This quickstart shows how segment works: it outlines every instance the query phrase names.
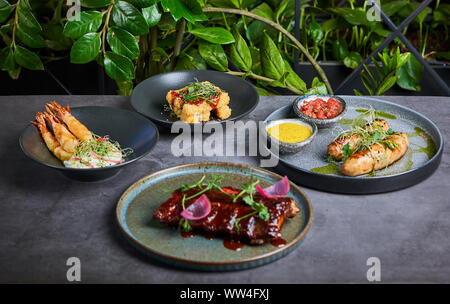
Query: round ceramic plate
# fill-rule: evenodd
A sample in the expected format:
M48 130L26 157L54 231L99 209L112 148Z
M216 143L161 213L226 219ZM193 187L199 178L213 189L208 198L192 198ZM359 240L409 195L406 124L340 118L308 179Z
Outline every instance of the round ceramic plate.
M217 86L229 94L230 100L231 116L226 120L233 120L238 119L248 114L254 110L259 101L259 94L250 82L239 77L220 72L207 70L196 70L194 71L182 71L160 74L149 78L141 82L133 91L131 98L131 104L136 111L146 116L159 125L169 128L177 119L172 119L170 111L167 111L168 104L166 100L166 95L168 91L183 88L192 82L201 81L208 81Z
M71 109L73 115L91 131L100 136L109 135L111 139L118 142L122 148L132 148L134 152L125 158L125 162L112 166L101 168L88 169L80 168L68 168L48 150L38 130L34 125L30 124L22 131L19 140L19 144L23 152L29 157L35 161L48 167L59 170L65 175L71 178L83 181L96 181L108 178L114 175L123 167L143 157L151 151L158 141L159 134L155 125L149 120L135 112L111 107L89 106L83 107L75 107Z
M443 138L437 126L429 119L417 112L405 107L389 102L372 98L351 96L347 96L343 97L347 103L348 110L344 118L335 125L327 129L320 129L313 141L300 152L296 154L280 154L278 170L284 174L288 175L291 180L303 185L321 190L340 193L362 194L386 192L400 189L416 184L431 175L439 165L443 148ZM396 131L407 133L410 143L407 153L398 161L385 169L374 172L370 174L357 177L349 177L341 175L339 166L326 161L327 147L343 130L349 129L355 118L366 119L364 113L368 109L373 109L377 111L380 118L387 120L391 128ZM275 111L265 119L268 121L284 118L296 117L291 104Z
M116 216L120 229L128 240L139 249L160 261L179 267L208 271L221 271L245 269L262 265L276 260L290 252L299 245L312 224L313 214L311 203L298 187L292 183L288 196L294 197L302 212L286 220L282 229L282 236L286 241L286 245L282 247L275 247L269 243L254 246L246 245L239 251L234 251L224 247L222 238L207 239L199 234L191 238L183 238L177 229L171 228L152 220L152 214L161 204L168 199L172 191L184 184L194 183L204 175L209 176L213 174L225 176L221 185L238 187L251 180L252 176L260 179L263 187L281 180L281 176L263 169L231 163L199 163L178 166L166 169L152 174L139 180L126 190L120 199L116 209Z

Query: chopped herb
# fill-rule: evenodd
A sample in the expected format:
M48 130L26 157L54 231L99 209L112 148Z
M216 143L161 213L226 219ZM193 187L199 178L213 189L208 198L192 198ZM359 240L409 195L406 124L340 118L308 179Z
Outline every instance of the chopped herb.
M344 160L351 156L353 153L353 152L348 143L344 145L343 150Z

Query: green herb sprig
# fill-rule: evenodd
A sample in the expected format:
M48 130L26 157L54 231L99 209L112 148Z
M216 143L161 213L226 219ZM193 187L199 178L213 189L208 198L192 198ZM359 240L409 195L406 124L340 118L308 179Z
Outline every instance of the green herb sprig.
M219 93L213 85L209 83L205 82L193 82L187 86L186 90L183 90L181 94L184 101L187 102L194 102L198 100L203 100L209 103L215 104L215 102L211 100L219 95Z

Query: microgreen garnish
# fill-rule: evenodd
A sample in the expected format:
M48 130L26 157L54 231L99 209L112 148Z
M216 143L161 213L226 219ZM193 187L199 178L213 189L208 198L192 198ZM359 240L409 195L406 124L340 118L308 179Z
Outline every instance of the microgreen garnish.
M133 149L129 148L122 149L118 142L111 140L108 135L101 137L97 135L93 134L93 139L87 141L81 142L76 146L73 158L86 159L90 159L94 155L95 157L100 159L100 166L102 162L106 162L109 157L115 156L115 152L116 153L120 152L123 158L125 158L129 155L133 153Z
M179 220L178 229L183 231L188 232L192 230L192 226L190 225L189 220L183 217ZM182 209L185 210L186 195L183 195L182 202Z
M351 129L343 132L336 138L349 138L355 135L359 137L352 149L348 143L344 145L342 153L344 157L343 157L342 161L344 161L356 152L365 149L372 151L372 146L375 144L381 144L392 150L396 148L397 144L390 141L390 139L396 132L391 128L384 130L381 125L382 124L375 123L378 119L378 115L376 111L370 108L356 119L354 121ZM368 127L364 117L369 117L371 122ZM331 163L335 163L332 158L328 156L327 161Z
M219 93L213 85L209 83L205 82L193 82L187 86L186 90L181 93L182 97L185 102L194 102L198 100L202 100L206 101L210 103L216 103L211 100L219 95Z
M344 159L343 160L347 159L349 157L353 154L353 152L348 143L344 145L343 150Z

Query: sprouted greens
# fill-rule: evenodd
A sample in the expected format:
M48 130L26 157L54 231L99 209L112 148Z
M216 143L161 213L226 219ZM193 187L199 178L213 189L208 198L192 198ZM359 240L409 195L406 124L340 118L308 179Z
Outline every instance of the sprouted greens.
M384 130L381 125L374 123L378 118L377 112L373 109L368 109L368 110L356 118L353 122L350 130L344 131L339 134L336 139L347 138L357 135L358 139L352 149L348 143L343 146L343 153L344 157L341 161L345 161L349 157L355 153L362 150L368 150L372 152L372 146L376 144L380 144L392 150L396 148L397 144L390 141L390 139L396 132L390 128L388 130ZM336 163L329 155L327 161L332 163ZM369 123L367 123L366 117L369 117ZM376 160L380 160L379 156Z
M234 204L240 197L247 204L252 207L254 211L241 217L236 219L234 225L238 232L240 229L239 222L245 218L258 214L259 218L265 221L269 220L270 215L266 206L262 203L255 201L253 195L256 191L255 187L261 181L258 179L254 180L253 177L250 182L242 186L242 191L236 194L227 192L220 184L224 176L212 175L211 179L207 182L205 182L206 175L203 175L198 181L191 185L182 185L179 189L184 192L193 189L198 188L201 190L195 194L188 197L184 193L182 200L182 208L185 209L185 204L187 201L197 197L209 190L218 190L230 197ZM188 232L192 230L189 220L181 217L178 227L180 230Z
M133 153L133 149L129 148L122 149L118 142L111 140L108 135L101 137L97 135L93 134L93 139L79 143L76 148L72 158L64 162L65 166L69 167L86 168L91 168L106 167L122 163L126 157Z

